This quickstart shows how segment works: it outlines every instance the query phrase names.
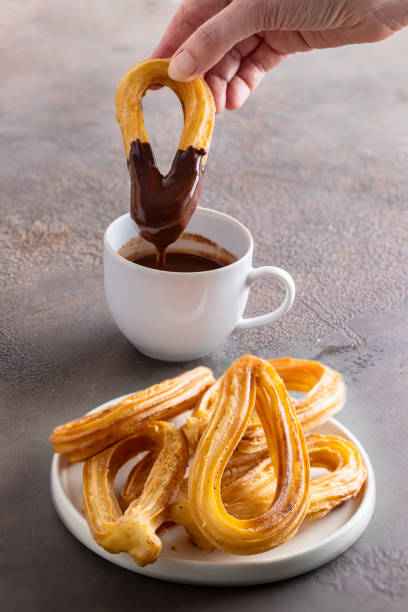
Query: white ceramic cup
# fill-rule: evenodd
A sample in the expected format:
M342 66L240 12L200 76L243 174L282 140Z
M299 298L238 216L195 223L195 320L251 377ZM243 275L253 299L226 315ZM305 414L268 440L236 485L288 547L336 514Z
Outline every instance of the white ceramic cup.
M291 276L283 269L272 266L264 266L256 269L252 268L253 240L249 230L234 218L217 211L198 207L185 231L203 236L228 250L238 259L234 262L224 267L208 271L183 273L161 271L144 267L129 261L117 253L124 244L137 235L137 228L128 213L119 217L108 226L104 236L104 275L106 299L116 325L126 338L139 350L148 356L167 361L182 361L195 359L214 351L231 333L272 323L285 314L292 306L295 295L295 285ZM250 287L257 279L273 276L282 283L286 291L284 299L280 306L272 312L251 318L243 318Z

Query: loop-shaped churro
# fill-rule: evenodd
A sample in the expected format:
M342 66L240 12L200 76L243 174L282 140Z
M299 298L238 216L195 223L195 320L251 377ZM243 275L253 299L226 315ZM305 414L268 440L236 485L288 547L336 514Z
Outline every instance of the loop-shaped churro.
M155 532L166 518L168 506L176 494L185 473L188 459L188 448L184 434L171 423L159 421L152 421L138 434L130 436L85 462L83 473L83 506L86 518L94 539L106 550L112 553L128 552L140 566L154 562L161 552L162 542ZM154 450L157 456L145 481L139 496L129 505L123 515L113 489L114 479L120 467L143 450Z
M305 440L288 395L282 381L269 363L251 356L244 356L236 361L225 373L218 386L208 424L200 440L190 468L188 480L188 500L192 516L201 533L216 547L234 554L254 554L268 550L292 538L303 520L309 505L310 474ZM221 489L222 476L229 459L241 439L256 404L257 412L265 432L269 452L276 476L276 492L270 508L262 515L246 519L238 519L228 513L222 500Z
M198 367L175 378L170 379L129 396L117 403L103 410L92 413L55 428L49 439L53 444L53 452L62 454L71 462L83 461L104 450L116 442L138 431L150 420L169 419L187 410L194 408L205 391L214 381L211 371L205 367Z
M121 129L126 157L129 157L132 142L139 141L143 143L149 142L143 119L142 98L150 87L154 85L164 85L172 89L178 97L182 106L184 115L184 125L178 147L181 151L186 151L190 146L197 150L204 149L208 154L214 121L215 107L211 91L204 79L196 78L186 84L172 80L168 75L168 66L171 59L147 59L136 64L123 76L118 85L115 98L116 112L116 117ZM200 161L204 165L206 156Z

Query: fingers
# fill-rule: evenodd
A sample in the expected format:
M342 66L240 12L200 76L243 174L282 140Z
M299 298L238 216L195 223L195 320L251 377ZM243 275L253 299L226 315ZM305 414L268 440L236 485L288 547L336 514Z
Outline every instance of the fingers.
M268 71L280 64L287 56L272 49L264 39L249 55L242 60L240 67L238 71L229 84L227 88L225 105L228 110L234 110L241 107L254 89L258 86Z
M153 53L153 57L175 55L169 67L169 76L175 80L188 81L196 76L206 74L206 79L213 93L217 114L225 108L232 109L239 108L259 83L267 71L282 61L285 56L272 49L268 44L259 42L263 40L257 33L263 24L262 15L259 10L263 2L243 0L204 0L198 4L196 0L185 0L170 23L160 43Z
M183 2L170 22L161 40L150 56L153 58L158 58L171 57L175 52L190 36L193 32L220 10L224 8L229 2L229 0L202 0L198 2L192 0Z
M252 92L259 84L267 72L281 63L288 56L272 48L260 35L253 35L237 45L226 54L206 75L206 80L212 91L216 106L217 115L225 109L232 110L240 108Z
M227 87L238 71L241 65L242 59L256 48L259 44L260 39L258 35L254 35L235 45L206 75L206 80L212 91L216 107L217 114L221 113L225 108L226 102Z
M169 66L169 76L175 80L188 81L197 76L205 73L219 62L224 55L238 43L260 30L257 12L252 8L260 4L241 0L235 0L203 23L181 46Z

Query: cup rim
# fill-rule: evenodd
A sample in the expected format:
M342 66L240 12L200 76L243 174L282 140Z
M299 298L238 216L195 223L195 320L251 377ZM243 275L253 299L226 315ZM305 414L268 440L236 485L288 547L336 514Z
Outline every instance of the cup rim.
M245 259L249 257L253 251L253 239L251 234L244 224L233 217L225 213L216 210L203 207L197 207L195 213L200 212L211 216L222 217L237 226L247 237L249 245L243 255L234 262L223 267L211 270L194 272L178 272L154 269L145 267L130 261L118 254L116 250L110 245L108 238L108 233L113 225L126 217L130 218L129 212L123 214L111 221L105 230L103 239L105 248L113 257L116 260L123 265L132 267L128 269L141 270L147 274L160 275L168 275L182 277L191 277L197 275L207 275L222 274L242 263Z

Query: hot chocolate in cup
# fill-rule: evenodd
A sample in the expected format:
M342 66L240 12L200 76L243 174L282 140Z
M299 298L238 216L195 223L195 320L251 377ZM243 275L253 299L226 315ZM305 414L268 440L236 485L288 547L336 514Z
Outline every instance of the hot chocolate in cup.
M109 225L104 235L104 275L106 299L116 325L128 340L141 352L151 357L168 361L183 361L196 359L210 353L222 344L231 334L241 330L273 323L291 308L295 295L295 286L292 277L284 270L274 266L252 267L253 241L251 234L245 226L230 216L214 210L198 207L181 237L169 247L168 253L186 254L211 259L220 265L200 271L170 271L154 269L132 262L154 254L154 247L139 237L137 227L128 213L124 214ZM285 296L280 306L272 312L252 318L243 318L250 287L257 279L271 277L278 279L285 288Z
M220 268L233 263L238 260L232 253L208 239L198 234L183 232L179 239L167 247L163 270L177 272L201 272ZM117 252L130 261L154 269L158 269L158 257L157 251L153 244L145 240L140 235L125 243Z

